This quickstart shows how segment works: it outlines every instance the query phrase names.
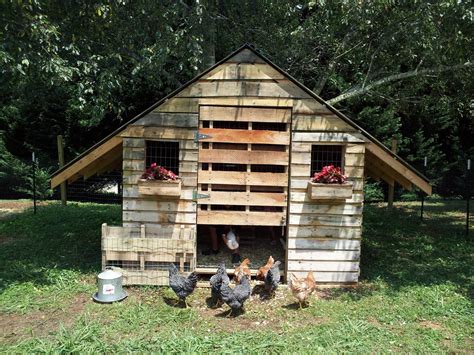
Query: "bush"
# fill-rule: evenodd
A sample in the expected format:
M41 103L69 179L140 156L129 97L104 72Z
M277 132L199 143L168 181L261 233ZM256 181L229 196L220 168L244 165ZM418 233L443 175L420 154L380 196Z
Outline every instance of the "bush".
M364 196L365 194L364 200L368 202L383 201L384 199L384 194L379 182L374 182L366 181L364 185Z

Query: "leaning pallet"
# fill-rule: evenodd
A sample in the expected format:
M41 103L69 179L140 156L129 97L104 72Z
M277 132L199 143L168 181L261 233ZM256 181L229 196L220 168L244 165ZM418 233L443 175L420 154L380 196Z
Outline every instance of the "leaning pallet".
M183 272L194 270L196 263L195 241L196 237L196 231L194 227L189 228L181 225L175 233L168 233L164 230L162 234L148 233L145 225L136 228L112 227L104 223L102 227L102 265L103 269L111 267L123 273L123 285L168 285L168 267L173 263Z

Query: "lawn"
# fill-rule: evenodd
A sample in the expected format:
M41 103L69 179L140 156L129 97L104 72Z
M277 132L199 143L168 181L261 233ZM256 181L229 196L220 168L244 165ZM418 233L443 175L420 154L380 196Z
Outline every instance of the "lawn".
M65 208L54 203L40 206L35 216L28 208L2 214L0 205L0 352L127 352L131 351L244 353L293 352L339 352L346 351L369 352L471 352L473 348L473 230L469 242L464 235L463 201L430 200L426 204L426 219L422 224L418 218L419 203L398 203L392 211L377 205L365 206L360 286L349 290L319 290L308 308L298 311L290 294L282 286L274 299L265 302L255 297L248 300L245 313L235 318L226 318L227 308L211 309L206 306L209 289L199 289L189 298L191 309L174 308L168 300L174 296L168 288L145 287L126 288L130 297L121 303L102 305L91 302L90 296L96 291L95 276L100 270L100 223L119 224L120 206L72 203Z

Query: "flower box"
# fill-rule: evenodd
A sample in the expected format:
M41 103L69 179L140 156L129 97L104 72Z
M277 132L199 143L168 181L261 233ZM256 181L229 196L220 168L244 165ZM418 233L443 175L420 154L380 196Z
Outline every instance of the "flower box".
M161 196L178 198L181 194L181 179L173 180L152 180L140 179L138 182L138 186L139 194L143 195L154 196Z
M314 183L310 181L308 183L308 194L311 200L343 200L352 198L353 186L353 182L347 181L342 184L334 184Z

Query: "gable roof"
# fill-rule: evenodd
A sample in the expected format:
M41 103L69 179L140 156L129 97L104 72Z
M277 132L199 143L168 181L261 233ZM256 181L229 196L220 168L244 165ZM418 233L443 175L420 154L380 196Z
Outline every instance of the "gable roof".
M376 159L375 164L369 164L367 171L374 177L383 179L389 183L395 181L399 182L403 187L410 189L412 183L428 194L431 194L432 189L427 178L396 154L392 152L373 136L358 125L345 115L329 104L304 85L269 60L249 44L245 44L209 68L163 98L130 120L93 146L52 174L51 186L54 188L64 181L72 181L79 176L79 173L97 159L103 158L104 155L109 153L110 149L117 149L117 140L112 140L115 137L131 124L135 122L169 100L216 68L234 57L239 58L239 55L243 55L245 50L249 50L255 55L264 63L269 65L318 102L323 105L336 116L344 121L365 136L369 141L366 147L368 156ZM109 144L111 139L115 144ZM89 177L91 173L89 170Z

